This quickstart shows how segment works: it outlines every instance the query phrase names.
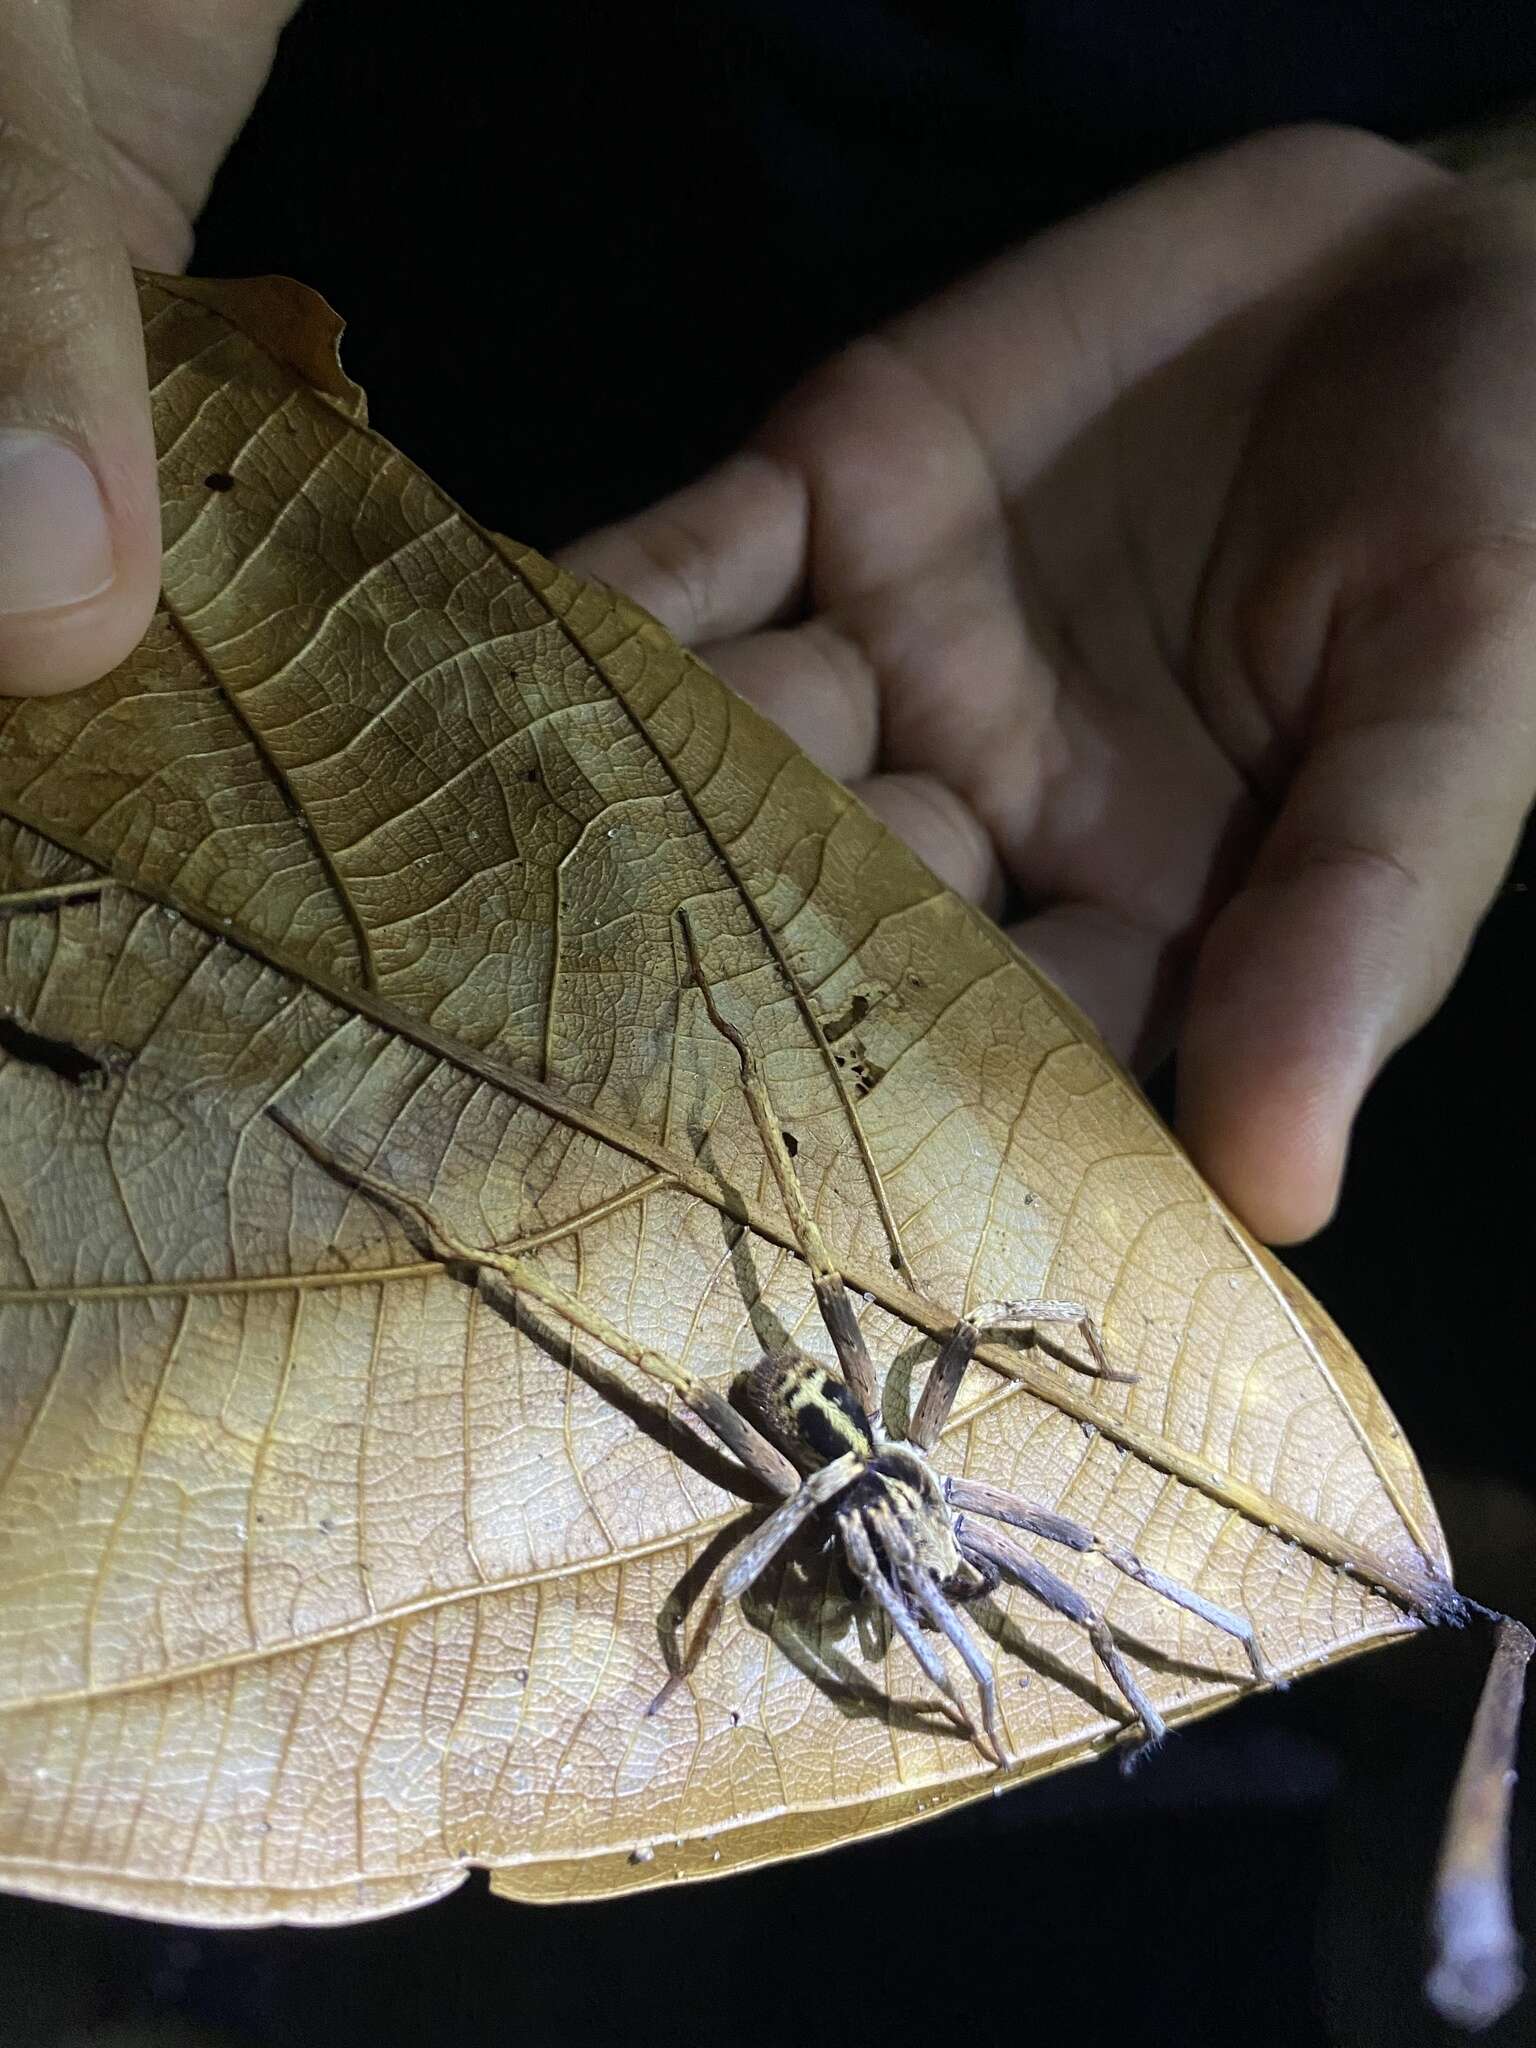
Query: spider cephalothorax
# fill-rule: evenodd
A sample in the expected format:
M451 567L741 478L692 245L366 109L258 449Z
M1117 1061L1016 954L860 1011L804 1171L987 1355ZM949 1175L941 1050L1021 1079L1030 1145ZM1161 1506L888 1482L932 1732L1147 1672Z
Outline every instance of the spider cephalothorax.
M766 1354L740 1385L741 1402L803 1473L821 1469L835 1459L854 1459L847 1487L822 1510L839 1527L847 1517L858 1516L878 1563L889 1574L920 1567L952 1599L968 1601L996 1587L998 1572L979 1568L963 1554L940 1480L926 1456L912 1445L887 1439L877 1420L866 1420L843 1382L827 1367L791 1347L777 1354Z

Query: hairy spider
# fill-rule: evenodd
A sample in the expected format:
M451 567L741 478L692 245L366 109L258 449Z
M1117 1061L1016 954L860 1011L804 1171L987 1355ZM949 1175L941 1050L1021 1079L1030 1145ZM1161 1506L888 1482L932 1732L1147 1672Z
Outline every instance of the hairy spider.
M1078 1552L1096 1552L1120 1572L1243 1643L1256 1682L1271 1680L1253 1626L1075 1522L989 1484L938 1473L929 1459L981 1336L1057 1322L1076 1326L1098 1376L1117 1378L1084 1305L1052 1300L1003 1301L974 1308L961 1317L936 1357L904 1440L889 1438L881 1419L874 1368L846 1288L814 1221L750 1047L719 1010L702 970L691 925L678 913L692 974L712 1023L738 1055L746 1097L785 1203L842 1374L791 1349L761 1359L741 1390L757 1428L749 1437L734 1429L726 1440L754 1473L786 1497L738 1551L721 1577L679 1666L649 1708L656 1713L695 1667L727 1603L743 1595L796 1533L815 1516L829 1520L854 1578L882 1611L981 1752L1005 1764L992 1670L955 1607L993 1590L1003 1579L1024 1587L1047 1607L1084 1627L1100 1661L1151 1743L1163 1736L1165 1723L1137 1683L1106 1621L1078 1591L990 1522L1005 1524ZM937 1630L954 1647L976 1685L982 1715L979 1729L925 1630ZM781 1452L791 1459L798 1485L787 1486ZM721 1435L716 1418L696 1409Z
M1006 1763L993 1678L983 1653L955 1608L1006 1581L1022 1586L1049 1609L1081 1625L1149 1743L1163 1736L1165 1723L1137 1683L1106 1621L1084 1596L994 1524L1004 1524L1073 1551L1099 1553L1114 1569L1243 1643L1255 1680L1272 1682L1252 1625L1061 1515L981 1481L940 1474L929 1460L981 1336L1054 1324L1074 1325L1089 1358L1071 1360L1078 1370L1114 1380L1132 1378L1110 1366L1094 1323L1082 1303L1057 1300L1002 1301L971 1309L956 1322L939 1350L904 1438L892 1440L881 1421L874 1369L849 1293L812 1216L754 1057L741 1035L721 1014L702 970L690 922L678 912L691 973L713 1024L738 1055L746 1098L778 1185L841 1371L834 1371L792 1348L760 1360L743 1390L750 1417L680 1362L641 1342L583 1297L569 1293L533 1257L461 1240L423 1202L354 1159L343 1159L272 1104L266 1114L329 1172L384 1202L445 1263L499 1278L516 1295L548 1308L675 1394L781 1503L743 1545L723 1574L684 1656L648 1710L656 1713L696 1665L727 1603L743 1594L801 1527L818 1515L828 1518L847 1565L942 1695L944 1709L990 1760ZM937 1631L954 1646L976 1685L982 1715L978 1726L926 1631Z

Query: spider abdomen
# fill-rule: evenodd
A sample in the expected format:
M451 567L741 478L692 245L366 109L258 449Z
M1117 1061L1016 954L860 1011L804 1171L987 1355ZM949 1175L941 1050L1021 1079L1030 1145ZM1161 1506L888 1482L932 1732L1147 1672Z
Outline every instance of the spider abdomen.
M876 1450L867 1424L851 1393L836 1373L795 1349L763 1356L746 1380L746 1399L773 1438L805 1469L815 1469L851 1452L869 1458Z

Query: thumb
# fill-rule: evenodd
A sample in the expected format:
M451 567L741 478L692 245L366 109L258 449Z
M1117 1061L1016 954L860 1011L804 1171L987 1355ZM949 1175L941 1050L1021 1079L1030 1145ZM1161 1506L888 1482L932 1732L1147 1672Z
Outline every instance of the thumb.
M158 586L159 512L141 330L128 259L120 237L73 49L67 0L30 0L30 5L0 9L0 693L47 693L90 682L127 656L148 626Z
M1536 728L1528 682L1536 650L1536 553L1526 545L1492 546L1434 564L1340 620L1334 634L1318 732L1248 880L1211 926L1197 963L1179 1061L1179 1125L1201 1168L1259 1237L1294 1242L1323 1226L1336 1204L1353 1116L1381 1065L1433 1012L1449 988L1511 856L1536 780Z

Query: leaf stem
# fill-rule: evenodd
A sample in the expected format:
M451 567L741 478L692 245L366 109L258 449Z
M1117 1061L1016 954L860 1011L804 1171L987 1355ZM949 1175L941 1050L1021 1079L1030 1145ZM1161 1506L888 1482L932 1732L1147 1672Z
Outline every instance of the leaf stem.
M1444 2019L1474 2031L1490 2025L1514 2004L1523 1989L1522 1946L1513 1922L1509 1870L1509 1820L1526 1668L1536 1640L1520 1622L1501 1616L1496 1643L1451 1802L1433 1896L1431 1931L1434 1960L1425 1985L1427 1998Z

